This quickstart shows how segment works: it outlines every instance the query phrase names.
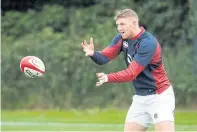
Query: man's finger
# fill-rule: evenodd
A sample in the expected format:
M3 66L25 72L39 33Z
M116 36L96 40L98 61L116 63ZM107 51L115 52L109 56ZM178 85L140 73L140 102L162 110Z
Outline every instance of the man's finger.
M91 36L90 41L90 45L93 45L93 38Z
M96 76L99 78L105 75L103 74L105 73L96 73Z
M103 83L97 82L96 81L96 86L101 86L102 84Z
M85 47L86 46L88 45L86 40L85 39L83 43Z
M101 79L98 81L102 84L105 82L103 81L105 80Z
M103 80L103 77L99 77L98 80Z
M83 42L81 44L82 48L86 47L85 46Z
M89 53L86 53L85 56L89 56Z

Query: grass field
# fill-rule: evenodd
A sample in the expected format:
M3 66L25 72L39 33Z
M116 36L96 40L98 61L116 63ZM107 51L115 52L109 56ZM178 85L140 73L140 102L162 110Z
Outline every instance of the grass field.
M41 111L20 111L2 111L1 114L1 130L4 131L123 131L123 125L127 110L123 110L109 109L105 110L93 109L89 109L91 110L78 111L74 110L66 111L58 111L54 110L46 111L39 110ZM176 131L197 131L197 111L186 111L176 110L175 115ZM154 130L152 125L148 130Z

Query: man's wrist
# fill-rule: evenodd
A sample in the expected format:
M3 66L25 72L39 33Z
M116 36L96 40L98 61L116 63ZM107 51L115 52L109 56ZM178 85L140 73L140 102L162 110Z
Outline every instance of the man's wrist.
M90 56L94 56L95 51L93 51Z
M95 51L91 52L92 53L88 52L90 53L86 53L86 56L93 57L95 53Z
M105 74L105 78L104 82L108 82L108 76L109 75Z

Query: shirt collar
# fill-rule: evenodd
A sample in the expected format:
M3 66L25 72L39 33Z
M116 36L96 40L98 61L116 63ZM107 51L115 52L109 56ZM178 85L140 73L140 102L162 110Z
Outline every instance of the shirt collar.
M131 39L134 40L135 40L139 38L145 31L144 27L140 26L141 31L140 32L140 33L136 35L136 36Z

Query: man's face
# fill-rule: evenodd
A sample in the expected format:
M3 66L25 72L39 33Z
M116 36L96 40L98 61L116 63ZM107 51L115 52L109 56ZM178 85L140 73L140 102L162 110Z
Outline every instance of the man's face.
M126 17L122 18L118 18L116 21L117 29L120 34L121 34L123 39L128 39L132 37L132 35L133 31L136 26L136 21L130 17Z

